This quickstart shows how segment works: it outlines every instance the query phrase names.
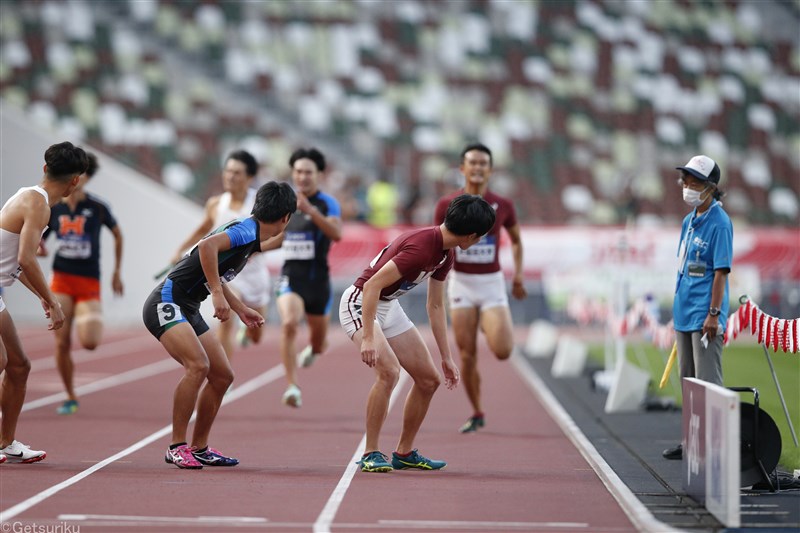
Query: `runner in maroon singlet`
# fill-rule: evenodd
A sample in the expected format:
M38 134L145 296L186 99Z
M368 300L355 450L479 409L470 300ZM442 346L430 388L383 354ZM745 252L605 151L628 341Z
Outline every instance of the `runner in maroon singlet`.
M483 331L490 349L498 360L506 360L513 350L513 324L509 307L504 276L499 263L500 228L505 228L510 238L514 263L512 295L519 300L527 296L523 281L522 261L523 253L520 231L512 201L487 190L492 169L492 157L490 149L481 144L470 144L463 149L460 170L466 181L463 189L441 199L436 206L435 223L441 223L444 219L447 206L454 196L465 193L481 195L496 212L496 224L477 244L468 250L457 251L453 271L447 289L450 308L451 322L461 359L461 372L465 389L474 413L460 429L462 433L474 432L485 424L481 401L480 378L477 366L477 334L479 329Z
M376 379L368 397L366 427L366 452L359 463L364 472L386 472L396 469L438 470L446 466L445 462L425 458L413 448L414 439L424 419L431 400L442 380L431 355L418 330L405 314L397 299L428 278L427 308L431 328L440 354L445 383L449 389L455 387L459 380L459 372L451 356L448 343L444 291L444 282L453 263L455 248L465 250L479 241L495 222L495 211L480 196L462 195L450 202L443 225L405 232L383 249L351 287L344 291L340 304L339 316L343 329L360 348L362 360L376 371ZM390 396L399 379L401 366L414 381L403 410L403 425L399 441L391 460L378 450L380 431L387 415Z

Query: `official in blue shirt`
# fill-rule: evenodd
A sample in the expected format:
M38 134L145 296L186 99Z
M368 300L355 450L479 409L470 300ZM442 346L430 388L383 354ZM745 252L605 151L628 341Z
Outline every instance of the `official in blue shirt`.
M694 156L684 167L679 167L684 201L694 210L683 219L678 256L679 264L673 308L673 318L681 378L692 377L722 386L723 382L721 357L724 331L729 311L728 275L731 271L733 230L731 221L719 200L722 195L718 188L720 169L712 159L704 155ZM682 450L679 446L663 451L664 458L682 459Z

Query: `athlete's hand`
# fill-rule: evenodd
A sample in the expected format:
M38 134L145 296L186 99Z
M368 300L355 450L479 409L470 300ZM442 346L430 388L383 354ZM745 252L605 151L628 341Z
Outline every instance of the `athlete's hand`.
M366 339L362 339L361 347L361 351L362 361L366 364L371 368L377 364L378 358L378 354L374 344L374 340L368 339L364 338Z
M43 307L48 306L45 310L45 316L49 319L48 330L56 330L62 327L65 321L65 317L62 309L60 303L56 302L55 306L50 306L45 302L43 300Z
M306 195L299 191L296 191L297 201L297 210L305 214L309 214L310 210L314 208L314 207L309 201Z
M214 312L213 316L222 322L228 321L230 314L230 307L223 293L221 291L217 293L212 293L212 303L214 307Z
M121 280L121 277L118 271L115 271L112 277L112 289L115 295L122 296L124 292L123 284Z
M48 253L46 248L45 245L44 240L40 240L39 244L36 251L36 256L42 257L46 257Z
M255 310L244 305L244 309L237 314L247 328L256 328L262 326L265 322L265 321L261 314Z
M520 278L515 278L512 283L512 295L515 299L519 299L519 300L523 299L527 296L527 292L525 288L523 280Z
M457 386L460 380L460 373L458 367L453 361L451 357L442 360L442 366L445 379L445 384L448 389L452 390Z

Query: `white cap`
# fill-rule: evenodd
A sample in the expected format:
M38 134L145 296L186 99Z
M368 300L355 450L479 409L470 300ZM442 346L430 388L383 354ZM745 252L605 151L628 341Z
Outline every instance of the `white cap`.
M708 181L714 184L718 184L720 179L720 169L713 159L704 155L698 155L691 158L685 166L681 167L676 167L676 169L682 170L690 174L701 181Z

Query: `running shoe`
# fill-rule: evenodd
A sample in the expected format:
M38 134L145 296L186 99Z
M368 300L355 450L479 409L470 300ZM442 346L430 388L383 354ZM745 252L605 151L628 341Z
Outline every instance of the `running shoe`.
M282 403L288 406L298 408L302 406L302 398L300 389L296 385L292 384L287 387L287 388L282 398Z
M31 450L29 446L14 440L10 445L0 450L0 454L6 456L8 462L13 463L34 463L43 460L46 456L46 452L44 451Z
M75 400L65 400L57 409L57 413L60 415L68 415L76 413L80 404Z
M392 464L389 463L387 456L378 451L374 451L363 455L361 460L356 462L356 464L360 465L362 472L389 472L393 470Z
M0 454L0 464L5 463L7 459L5 455L1 453Z
M469 418L465 424L458 430L462 433L467 433L476 432L480 428L484 427L485 423L484 415L477 415Z
M667 449L662 452L662 456L669 460L682 460L683 456L682 444L678 444L677 446Z
M196 460L206 466L235 466L239 464L239 460L235 458L223 456L219 451L206 446L203 450L192 448L192 454Z
M176 466L182 469L201 469L203 466L194 456L189 446L185 444L183 444L173 449L169 448L168 449L165 456L165 462Z
M306 368L311 366L319 356L318 354L314 354L310 345L303 350L298 354L297 359L298 365L301 367Z
M404 469L437 470L445 468L447 463L443 461L432 460L419 454L417 449L415 449L406 456L399 455L394 451L392 455L392 467L399 470Z

